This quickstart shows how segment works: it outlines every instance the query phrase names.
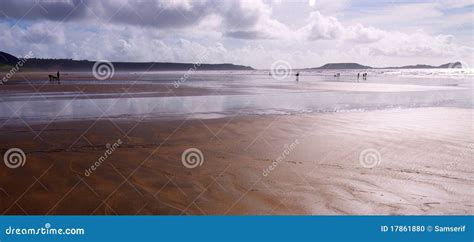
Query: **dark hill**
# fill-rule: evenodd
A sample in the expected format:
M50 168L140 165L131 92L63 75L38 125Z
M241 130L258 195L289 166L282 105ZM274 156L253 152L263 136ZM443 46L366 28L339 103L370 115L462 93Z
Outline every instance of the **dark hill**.
M383 69L426 69L449 68L466 68L462 63L458 61L459 62L455 62L443 64L438 66L426 65L424 64L410 65L398 67L386 67Z
M19 59L16 57L10 54L0 51L0 65L5 65L14 66L17 62L18 64Z
M365 66L357 63L329 63L319 67L305 69L308 70L316 70L333 69L369 69L373 68L369 66Z
M424 64L410 65L395 67L374 67L366 66L356 63L329 63L319 67L300 69L303 70L315 70L348 69L427 69L450 68L465 68L467 67L463 66L462 62L451 62L453 63L448 63L437 66L428 65Z
M176 71L180 71L192 69L199 70L254 70L252 67L227 63L221 64L205 64L183 63L153 62L112 62L115 70L118 71L163 71L167 70ZM95 61L83 60L61 59L49 59L31 58L23 64L23 69L33 70L71 71L91 71ZM15 65L19 59L12 55L2 52L0 52L5 57L0 59L0 65Z

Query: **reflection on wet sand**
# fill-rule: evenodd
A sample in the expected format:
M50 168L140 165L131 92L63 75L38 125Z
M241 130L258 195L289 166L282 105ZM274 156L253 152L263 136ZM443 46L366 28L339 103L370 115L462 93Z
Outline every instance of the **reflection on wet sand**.
M359 85L351 81L338 83L322 80L311 83L302 76L299 84L291 83L232 81L216 89L211 80L199 88L192 87L200 81L186 83L179 89L171 89L172 81L152 84L135 84L132 92L120 95L127 84L89 84L81 82L65 84L54 88L48 86L39 94L32 95L29 85L12 85L2 90L0 117L0 149L3 153L11 147L21 148L26 154L25 166L14 169L0 166L0 210L4 214L472 214L474 206L473 177L474 136L473 129L472 86L466 79L437 81L438 85L413 84L414 80L400 78L399 83L365 83ZM200 149L203 157L202 165L190 168L183 165L181 153L190 148ZM375 153L373 157L365 156L367 151ZM103 91L108 85L119 85ZM113 146L120 139L120 146Z

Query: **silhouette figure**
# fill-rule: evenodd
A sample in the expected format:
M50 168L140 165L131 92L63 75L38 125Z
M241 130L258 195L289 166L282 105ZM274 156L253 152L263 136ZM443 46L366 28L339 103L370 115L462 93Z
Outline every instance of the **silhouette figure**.
M299 79L299 72L297 72L296 75L296 80L298 83Z
M52 75L47 76L49 77L49 81L51 82L56 80L56 82L57 80L59 85L60 83L60 77L59 70L56 74L56 76Z
M360 75L360 73L357 74L357 78L359 81Z

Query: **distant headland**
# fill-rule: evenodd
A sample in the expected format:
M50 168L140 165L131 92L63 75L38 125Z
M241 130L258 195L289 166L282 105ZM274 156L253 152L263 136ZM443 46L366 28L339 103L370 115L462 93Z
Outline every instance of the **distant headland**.
M230 63L215 64L195 63L183 63L161 62L112 62L115 70L120 71L176 71L187 70L191 68L202 70L257 70L251 66L237 65ZM28 61L24 61L22 68L23 68L29 71L45 71L49 70L70 71L90 71L96 61L85 60L59 59L27 58ZM462 68L463 64L460 62L452 62L437 66L422 64L401 66L397 67L374 67L363 65L356 63L330 63L317 67L296 69L301 71L322 70L351 69L425 69L448 68ZM0 70L15 66L20 60L19 58L13 55L0 51Z

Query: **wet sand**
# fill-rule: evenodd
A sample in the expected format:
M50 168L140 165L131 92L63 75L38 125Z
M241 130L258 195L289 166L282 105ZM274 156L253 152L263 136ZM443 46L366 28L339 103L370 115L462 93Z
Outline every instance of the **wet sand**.
M177 81L187 72L172 72L148 73L118 72L112 77L104 81L96 80L90 72L62 72L61 77L61 84L59 85L55 82L50 83L46 78L51 72L18 72L0 90L0 94L23 93L42 93L46 94L72 92L87 94L125 94L129 95L139 93L143 96L201 96L229 94L244 94L249 92L244 87L254 88L260 85L268 89L292 91L329 91L352 92L407 92L449 90L461 90L465 87L466 83L454 81L448 82L443 85L413 85L413 83L383 83L383 80L391 79L386 77L380 78L373 77L379 83L374 83L352 78L348 80L344 77L340 79L329 77L322 78L323 82L307 82L316 77L308 76L301 77L301 81L296 86L293 79L289 77L290 81L276 82L270 77L261 74L247 75L252 77L252 83L247 86L241 83L233 85L233 74L214 72L206 72L192 75L193 81L185 81L177 86ZM187 86L191 82L205 80L217 76L218 86ZM261 85L254 78L259 76ZM243 75L234 75L241 79ZM450 79L443 77L443 82ZM1 77L7 74L0 72ZM321 81L321 76L315 78ZM472 84L468 82L468 84L472 89ZM223 89L220 85L227 87Z
M474 214L474 156L473 109L440 107L435 108L391 109L375 111L287 115L241 116L204 120L188 119L168 121L150 118L109 119L54 122L50 124L15 125L4 124L0 129L0 149L2 154L11 147L24 149L27 158L24 166L14 170L0 165L0 211L5 214L258 214ZM181 155L187 148L197 148L202 151L204 158L202 165L195 168L187 168L182 164ZM360 161L362 151L372 149L380 153L380 162L374 168L365 168ZM95 163L119 138L123 143L87 177L84 171ZM274 168L269 172L268 167L276 161Z
M125 73L116 73L113 78L108 79L107 82L94 79L92 73L84 72L69 72L61 74L61 83L49 82L46 77L52 73L44 72L21 72L16 74L4 85L0 89L0 95L22 94L23 93L41 95L47 95L67 93L71 93L82 94L76 98L89 98L85 95L92 95L96 94L104 96L108 95L123 96L128 96L140 94L140 96L170 96L209 95L207 88L192 87L182 86L178 89L173 86L173 82L166 85L159 85L146 82L147 77L139 74ZM122 83L119 81L124 79L129 81ZM7 74L0 72L0 76L4 76Z

